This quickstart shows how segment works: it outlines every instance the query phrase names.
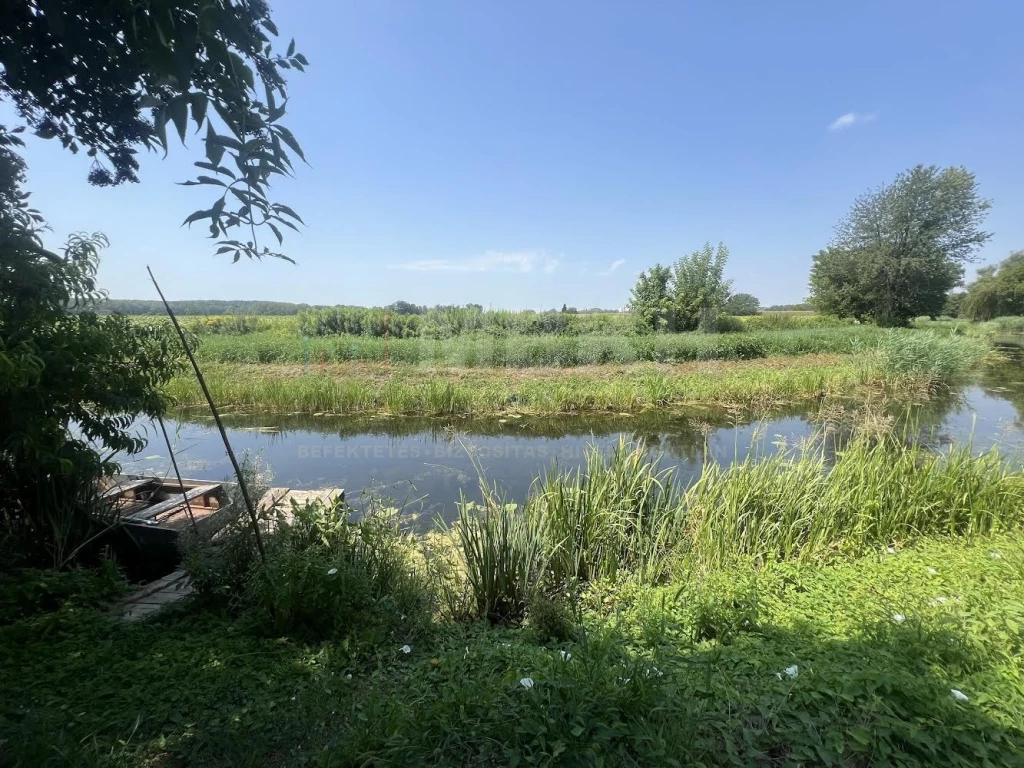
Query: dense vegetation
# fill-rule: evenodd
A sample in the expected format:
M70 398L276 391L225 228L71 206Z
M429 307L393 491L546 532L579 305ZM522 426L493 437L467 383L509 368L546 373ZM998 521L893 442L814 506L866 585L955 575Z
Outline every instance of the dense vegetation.
M12 765L303 764L659 764L1016 765L1024 745L1024 694L1018 650L1024 618L1019 592L1024 479L993 454L975 458L959 448L946 457L916 448L861 422L851 437L825 433L808 449L707 472L697 485L685 490L639 447L625 445L574 474L552 473L518 511L490 493L482 504L464 503L454 528L417 541L400 533L385 512L357 520L328 509L305 508L268 543L269 569L262 569L245 525L230 530L224 546L189 550L200 598L152 622L118 626L101 609L117 585L75 574L42 580L30 571L3 582L0 670L7 681L0 734Z
M60 255L44 249L40 235L46 224L20 191L24 165L0 140L0 169L9 171L8 185L0 191L0 550L6 563L43 563L58 567L65 565L91 537L97 477L115 470L111 451L138 451L143 445L130 428L135 413L156 417L167 407L162 389L179 370L180 346L165 324L134 323L121 316L98 316L93 310L101 295L96 288L97 251L106 243L102 236L72 235Z
M170 305L175 314L182 316L255 315L275 316L286 315L296 315L301 312L312 309L311 305L269 301L231 300L186 300L182 301L169 301ZM104 298L97 306L97 311L116 313L132 316L166 316L166 310L162 302L155 300L133 300Z
M681 362L700 360L732 360L815 353L849 353L881 335L881 329L853 325L792 330L769 330L727 334L585 335L461 335L443 338L384 339L376 336L327 336L305 340L299 336L265 331L241 336L219 335L204 337L199 348L200 359L212 362L262 363L285 362L313 364L354 360L383 361L386 357L391 363L497 367L572 366L609 363L629 363L638 361Z

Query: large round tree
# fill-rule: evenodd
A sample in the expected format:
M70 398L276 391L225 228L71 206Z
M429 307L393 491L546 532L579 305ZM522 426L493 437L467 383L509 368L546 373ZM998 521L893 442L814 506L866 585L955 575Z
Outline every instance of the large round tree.
M917 166L898 175L891 184L857 198L848 216L838 225L833 245L815 256L810 279L811 301L820 312L869 319L881 325L905 325L915 316L941 314L948 292L962 280L964 265L973 259L978 248L991 236L979 228L991 203L979 196L974 175L961 167Z

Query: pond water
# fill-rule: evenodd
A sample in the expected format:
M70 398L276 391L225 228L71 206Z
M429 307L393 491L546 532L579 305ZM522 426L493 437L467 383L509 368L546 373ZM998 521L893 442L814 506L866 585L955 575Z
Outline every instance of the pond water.
M823 408L817 403L761 414L704 409L624 415L547 418L510 416L481 419L366 418L228 414L224 418L233 448L239 454L259 455L272 472L274 485L300 488L345 487L348 500L356 504L363 490L391 498L411 515L452 517L459 496L479 498L477 467L512 500L523 500L535 479L556 464L561 470L581 466L588 448L610 452L620 439L641 440L663 456L662 465L677 467L682 480L698 477L704 460L727 463L742 459L751 451L769 453L797 443L820 427ZM975 384L914 408L910 418L920 439L939 450L951 444L970 442L978 452L995 446L1014 459L1024 455L1024 371L1019 363L987 368ZM228 480L232 470L211 418L198 412L168 421L173 446L183 476L199 479ZM121 460L125 472L162 475L171 474L168 452L158 429L142 424L149 437L149 448L133 458ZM905 418L908 410L902 406L898 413Z

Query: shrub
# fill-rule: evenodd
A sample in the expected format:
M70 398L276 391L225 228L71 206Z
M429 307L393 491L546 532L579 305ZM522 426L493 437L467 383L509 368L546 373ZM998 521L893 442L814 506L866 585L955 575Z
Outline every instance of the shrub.
M683 586L679 592L694 642L715 640L722 644L729 644L738 633L757 630L759 605L756 580L752 575L746 579L737 579L735 573L711 572L700 577L692 584Z
M581 634L580 618L578 614L578 605L565 597L564 593L546 594L537 592L529 602L527 616L529 624L543 640L561 643L578 640Z
M135 415L158 416L168 404L161 390L181 368L182 356L179 343L166 324L136 323L121 315L99 315L94 311L103 294L95 288L99 249L107 243L103 235L71 237L61 257L43 250L37 231L17 223L0 208L0 535L24 563L61 566L94 536L92 516L103 509L95 488L97 478L118 471L112 453L137 453L146 444L133 427Z
M240 519L216 543L186 557L186 566L200 594L229 596L235 608L259 608L271 617L275 631L320 637L362 635L380 641L382 633L404 621L408 626L423 619L429 604L426 586L414 567L413 548L407 535L400 533L392 510L381 509L354 521L351 507L340 501L332 506L315 503L294 505L290 513L274 521L264 520L266 565L258 557L252 532Z

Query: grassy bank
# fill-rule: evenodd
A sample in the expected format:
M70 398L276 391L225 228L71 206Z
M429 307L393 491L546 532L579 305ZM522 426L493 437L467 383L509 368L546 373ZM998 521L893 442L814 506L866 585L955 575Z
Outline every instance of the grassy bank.
M649 408L703 404L746 407L766 407L834 394L849 394L857 387L884 387L902 394L927 392L930 388L956 380L980 362L985 345L976 339L923 332L885 331L871 339L851 342L856 354L844 356L807 354L745 361L713 361L685 364L619 363L579 367L497 368L358 363L295 365L242 365L206 364L206 374L214 399L221 405L250 410L322 413L384 413L394 415L478 415L516 411L527 413L634 412ZM174 380L167 391L181 407L204 406L199 386L189 377ZM808 332L793 332L806 345ZM730 338L691 334L698 339Z
M572 369L547 368L514 370L488 369L427 368L410 366L350 365L312 366L308 374L299 366L207 365L203 371L217 404L245 410L323 413L382 413L396 415L485 415L510 411L541 414L592 412L637 412L648 408L704 404L735 406L770 406L833 394L842 394L872 379L849 357L811 356L732 363L723 362L677 366L651 364L596 366ZM194 379L183 377L173 381L167 391L182 407L205 406L201 391Z

